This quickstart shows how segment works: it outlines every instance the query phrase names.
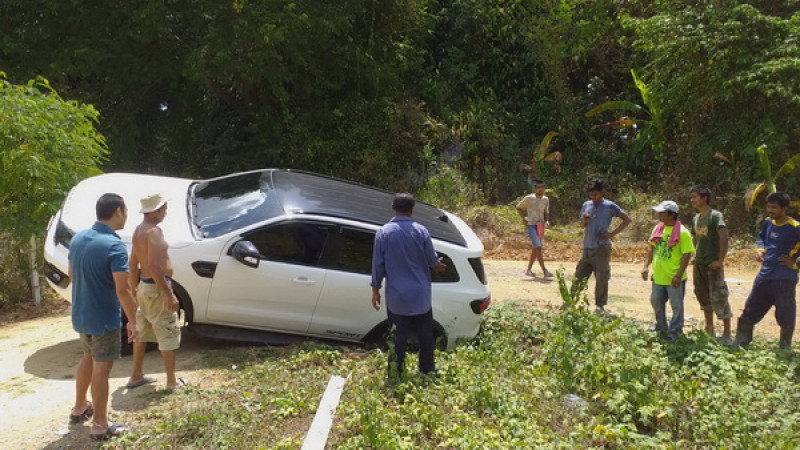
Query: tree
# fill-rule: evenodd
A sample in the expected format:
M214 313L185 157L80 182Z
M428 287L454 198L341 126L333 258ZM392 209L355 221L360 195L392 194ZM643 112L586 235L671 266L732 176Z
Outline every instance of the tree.
M3 175L0 179L0 230L11 235L18 244L30 241L35 252L35 236L43 231L49 219L58 209L69 189L81 179L99 173L98 165L107 155L105 140L94 128L99 114L92 106L63 100L44 78L33 79L25 85L16 85L7 81L5 73L0 72L0 171ZM35 259L31 260L30 268L33 273Z
M770 163L768 150L766 145L761 145L756 149L759 159L759 163L762 173L762 181L747 191L745 195L746 207L748 209L752 207L760 193L765 191L769 194L777 191L776 183L778 179L786 177L791 173L800 167L800 154L796 154L788 160L773 174ZM714 157L730 163L722 154Z
M644 113L647 118L638 118L625 116L620 119L597 125L594 128L606 127L614 129L623 128L632 128L636 131L634 144L632 151L638 154L647 146L651 147L656 159L662 159L666 145L665 125L661 107L659 102L645 83L637 77L635 70L630 70L634 83L642 98L643 106L629 101L620 100L606 102L593 108L584 115L588 117L592 117L608 110L637 112Z
M741 186L730 186L730 172L707 170L715 153L732 155L745 180L758 176L758 154L752 150L764 142L774 151L774 157L785 159L798 152L800 133L795 121L800 114L800 16L797 11L797 2L789 0L729 0L707 1L659 0L625 22L634 32L634 63L642 78L662 102L664 121L669 124L667 138L678 154L676 172L711 184L717 182L738 190Z

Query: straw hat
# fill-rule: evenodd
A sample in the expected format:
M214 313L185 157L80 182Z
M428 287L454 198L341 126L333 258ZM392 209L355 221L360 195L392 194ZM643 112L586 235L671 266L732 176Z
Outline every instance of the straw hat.
M169 200L160 194L153 194L140 200L141 206L140 213L147 213L155 211L162 207Z

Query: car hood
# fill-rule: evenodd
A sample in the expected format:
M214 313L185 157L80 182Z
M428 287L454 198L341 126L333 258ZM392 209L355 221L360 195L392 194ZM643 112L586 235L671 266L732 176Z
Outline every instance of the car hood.
M61 210L61 220L68 227L76 232L90 227L96 221L95 205L98 198L105 193L115 193L123 197L128 208L128 217L125 228L117 231L124 242L130 243L133 230L143 221L143 214L139 213L140 207L140 199L155 193L159 193L169 199L167 216L160 226L170 247L177 248L186 246L195 241L192 232L189 218L188 197L188 188L194 181L189 179L126 173L110 173L89 178L82 181L73 188L68 195Z

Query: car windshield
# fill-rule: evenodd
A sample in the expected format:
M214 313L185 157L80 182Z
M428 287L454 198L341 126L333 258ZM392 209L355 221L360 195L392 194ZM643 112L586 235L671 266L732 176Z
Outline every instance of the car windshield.
M259 171L235 175L201 182L195 185L192 200L195 226L203 238L213 238L264 220L276 217L284 213L271 180L271 171Z

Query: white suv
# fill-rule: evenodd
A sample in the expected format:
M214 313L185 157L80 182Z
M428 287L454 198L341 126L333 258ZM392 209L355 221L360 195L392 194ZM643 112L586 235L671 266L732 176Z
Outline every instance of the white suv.
M204 336L253 342L288 343L300 336L379 344L387 332L386 311L375 311L371 305L370 270L375 231L392 217L390 192L329 177L293 170L268 169L240 173L202 181L136 174L106 174L83 180L70 191L60 211L50 221L44 252L47 280L60 295L71 301L67 257L71 238L75 232L90 227L95 221L95 201L107 191L121 195L130 209L126 228L117 232L129 247L132 231L140 222L139 199L158 192L171 200L162 228L169 245L169 254L174 268L173 283L188 329ZM491 300L482 262L483 245L473 231L457 216L418 201L412 217L429 229L436 250L448 266L444 273L433 273L433 314L440 345L452 348L458 338L473 338L479 330L481 315Z

